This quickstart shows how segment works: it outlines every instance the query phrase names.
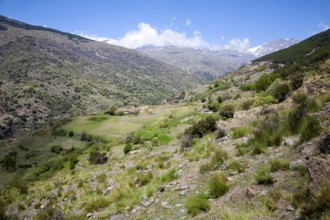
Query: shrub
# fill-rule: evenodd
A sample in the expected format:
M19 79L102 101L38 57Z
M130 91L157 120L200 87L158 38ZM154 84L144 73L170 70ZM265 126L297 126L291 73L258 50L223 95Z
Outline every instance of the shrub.
M83 141L91 142L93 139L92 135L88 134L86 131L82 131L81 134L80 140Z
M288 170L289 168L289 162L281 158L277 158L270 161L270 171L273 172L280 170Z
M243 165L238 161L236 160L232 160L227 167L227 168L231 170L235 170L240 173L245 171L245 169Z
M9 153L8 155L6 155L2 161L2 167L8 171L10 171L11 172L16 170L16 163L17 161L15 156L11 156Z
M204 163L206 164L201 164L200 167L199 172L203 174L207 172L212 171L212 167L211 163Z
M75 166L79 161L77 155L71 155L69 158L69 166L70 170L72 170L76 167Z
M255 179L257 183L257 184L270 185L274 183L275 183L275 181L271 175L270 170L271 169L267 166L259 166L256 171L254 175L255 175Z
M51 148L51 152L57 154L61 153L62 149L63 148L59 145L52 145Z
M115 106L111 106L108 111L105 112L105 114L114 115L112 116L116 115L117 108Z
M255 107L264 105L273 104L276 102L275 98L267 93L265 92L264 92L259 95L260 96L255 97L253 105Z
M243 127L238 127L233 129L232 136L233 140L234 139L240 138L246 136L249 132L250 134L250 128L245 126L241 126Z
M201 212L208 212L210 209L210 204L208 200L206 195L204 193L201 193L194 195L187 199L185 203L185 205L188 211L192 216L196 216L197 215Z
M240 106L242 110L249 110L253 104L254 102L254 100L252 99L247 99L243 101Z
M184 149L190 148L192 145L193 138L192 134L184 134L181 140L181 150L184 151Z
M54 219L59 220L64 220L65 218L65 217L61 210L49 206L44 209L41 209L33 219L38 220Z
M278 78L279 78L279 75L277 74L270 74L266 75L262 75L255 83L256 90L258 91L258 92L267 90L268 87Z
M128 153L132 150L133 146L131 143L129 143L127 144L126 144L123 150L126 155Z
M105 164L107 162L108 158L106 155L106 153L101 153L97 151L93 151L91 152L90 152L89 156L89 160L90 164L95 164L93 165L100 164Z
M281 102L285 100L287 97L290 91L290 87L288 82L284 81L283 81L280 79L276 79L271 85L268 89L267 92L273 96L277 101L277 102Z
M229 185L227 185L227 177L222 174L215 174L210 178L209 185L209 193L211 197L217 198L224 195L229 189Z
M322 129L318 120L315 118L311 116L306 116L302 126L301 136L300 134L300 140L303 141L308 141L317 136L320 134Z
M220 108L219 113L220 116L226 118L233 118L234 114L234 110L235 110L234 106L231 104L228 104L224 105Z
M69 137L73 137L74 136L74 132L73 131L69 131L68 134Z
M206 133L215 131L216 129L216 123L217 119L211 116L201 120L194 124L190 127L185 130L184 134L187 135L192 135L192 136L200 138L204 136Z
M222 138L222 137L226 136L226 133L225 129L219 128L216 132L216 139Z
M228 155L227 152L224 151L220 149L216 148L214 148L213 153L211 160L212 170L216 169L220 167L220 165L224 163L224 161L228 159Z
M25 180L21 178L15 178L11 181L10 186L11 187L13 187L19 189L20 193L23 194L28 194L28 182Z
M304 79L304 75L302 74L296 74L292 76L290 80L290 84L292 89L295 90L296 90L302 86L303 84Z
M244 91L249 91L256 90L256 86L253 82L252 84L249 84L243 85L239 88Z
M146 172L148 173L141 173L141 172L137 174L137 184L140 186L142 186L146 185L152 180L153 176L153 175L151 171Z

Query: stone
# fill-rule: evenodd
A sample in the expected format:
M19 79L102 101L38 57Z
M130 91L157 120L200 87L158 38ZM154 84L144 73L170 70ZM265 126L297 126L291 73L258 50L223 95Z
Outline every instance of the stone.
M179 218L183 215L182 214L181 212L176 212L175 216L177 217L175 218Z
M326 154L330 154L330 133L326 133L322 135L319 142L319 148L321 153Z
M249 187L246 191L245 195L247 198L251 198L255 196L256 193L251 189Z
M186 174L181 170L179 170L178 172L177 170L177 175L180 177L182 177Z
M190 188L191 187L187 184L185 184L181 186L180 189L181 190L185 190Z
M131 213L134 214L138 211L134 208L134 209L131 210Z
M86 216L86 218L90 218L94 215L91 213L87 213Z
M168 204L170 203L166 201L161 203L162 207L167 208L165 209L170 209L173 207Z
M45 205L41 205L40 208L40 209L44 209L45 207Z
M299 160L291 161L289 167L290 169L294 169L298 167L299 166L305 166L304 160L303 162L300 158Z
M180 196L182 196L186 195L186 190L184 190L180 192Z
M158 191L160 192L164 192L165 191L165 187L166 186L163 185L159 186Z
M166 200L165 202L163 202L160 204L164 207L165 207L169 204Z
M291 204L287 206L286 209L288 211L294 211L295 209Z
M125 219L125 216L122 214L116 214L112 216L107 220L121 220Z

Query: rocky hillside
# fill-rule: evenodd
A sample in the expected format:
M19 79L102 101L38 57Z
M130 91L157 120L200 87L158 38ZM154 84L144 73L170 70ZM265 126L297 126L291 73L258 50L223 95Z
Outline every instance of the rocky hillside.
M52 29L30 25L1 16L0 23L0 138L12 135L15 130L27 128L37 128L57 116L61 117L66 114L75 115L85 112L104 111L112 105L152 104L159 103L168 96L198 85L204 80L194 77L180 70L153 59L136 51L89 40L72 34L62 32Z
M305 219L326 220L330 218L330 74L330 59L321 45L308 60L304 58L304 68L293 69L299 62L275 64L265 58L243 67L212 82L207 86L186 93L184 103L124 108L118 110L127 114L112 114L87 115L76 117L51 131L43 130L35 134L19 138L1 152L1 185L5 186L0 191L0 216L11 219L135 219ZM327 31L308 40L321 39L327 41ZM305 42L295 45L300 48ZM289 48L285 53L291 53ZM313 59L319 56L323 59Z

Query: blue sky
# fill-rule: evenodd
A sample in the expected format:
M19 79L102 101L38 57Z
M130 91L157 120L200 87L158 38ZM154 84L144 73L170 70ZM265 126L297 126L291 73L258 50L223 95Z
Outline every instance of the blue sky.
M160 45L175 44L179 46L206 47L231 46L243 50L278 38L287 37L302 40L314 34L324 30L330 26L330 0L275 0L271 1L263 0L159 0L46 0L0 0L0 14L27 23L49 27L72 33L78 33L88 37L132 48L149 43Z

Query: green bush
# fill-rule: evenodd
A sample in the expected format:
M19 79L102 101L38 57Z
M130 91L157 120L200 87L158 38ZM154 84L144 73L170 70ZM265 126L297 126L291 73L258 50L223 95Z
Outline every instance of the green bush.
M221 164L223 164L225 160L227 160L229 156L228 156L227 152L224 151L218 148L214 148L213 153L211 159L211 164L213 169L215 169L219 168Z
M303 141L308 141L317 136L321 133L322 129L321 125L320 127L320 122L315 118L311 116L307 116L303 122L302 126L302 130L300 136L300 140Z
M194 124L190 127L185 130L184 134L187 135L193 135L191 136L196 137L200 138L203 137L206 133L215 131L216 129L216 125L217 119L211 116L209 116L206 118L201 120Z
M126 144L123 150L126 155L128 153L132 150L133 146L131 143L129 143L127 144Z
M69 166L70 170L73 170L78 162L79 162L77 155L73 154L75 155L71 155L69 158Z
M252 84L246 84L241 86L240 89L244 91L249 91L256 90L256 86L253 82Z
M229 189L229 185L227 183L227 178L225 175L221 174L214 174L210 179L208 187L209 187L209 193L213 198L217 198L224 195Z
M232 138L235 139L243 137L250 133L250 128L245 126L241 126L243 127L238 127L233 129L232 134Z
M111 106L108 111L105 112L105 114L108 114L113 116L116 115L117 108L115 106Z
M137 174L137 182L136 182L139 186L143 186L146 185L152 180L153 176L153 175L151 171L146 172L148 173L143 173L141 172Z
M63 148L59 145L52 145L51 148L51 152L57 154L61 153L62 149Z
M235 108L232 104L228 104L221 106L221 107L219 111L219 115L222 117L227 118L233 118L234 114Z
M276 182L275 181L273 177L271 176L270 169L268 166L259 166L256 171L254 175L256 180L257 184L267 185L271 185Z
M210 204L207 197L204 193L201 193L194 195L187 199L185 203L185 205L189 213L193 216L195 216L202 212L208 212L210 209Z
M74 136L74 132L73 131L69 131L68 134L69 137L73 137Z
M266 105L270 104L274 104L276 101L274 97L265 92L260 93L258 96L257 95L254 99L253 107L254 105L254 107Z
M240 173L245 171L245 168L244 167L240 162L236 160L232 160L228 165L227 168L231 170L235 170Z
M16 170L16 161L17 163L16 157L9 154L7 155L6 155L2 161L2 167L8 171L10 171L11 172Z
M91 142L93 139L92 135L88 134L86 131L82 131L81 134L80 140L83 141Z
M302 86L303 84L304 79L304 75L302 74L296 74L292 76L290 80L290 84L292 89L295 90L296 90Z
M20 193L23 194L28 194L28 182L25 180L21 178L15 178L11 181L10 186L11 187L13 187L19 189Z
M100 164L105 164L107 162L108 158L106 155L106 153L101 153L97 151L93 151L91 152L90 152L89 156L89 160L90 164L95 164L93 165Z
M277 158L272 160L271 160L269 164L270 164L270 171L273 172L280 170L288 170L289 168L289 162L281 158Z
M255 85L256 89L258 92L267 90L270 85L278 78L281 77L277 74L272 74L274 73L270 74L263 75L256 81Z
M247 99L243 101L240 105L241 109L244 110L249 110L250 109L254 102L254 100L252 99Z
M199 168L200 173L204 174L205 173L211 171L212 171L212 167L211 163L207 162L209 163L201 164L200 166L200 170Z
M267 90L268 93L274 97L277 101L277 102L281 102L285 100L289 94L290 90L290 86L288 82L284 81L283 81L280 79L276 79L269 87Z

